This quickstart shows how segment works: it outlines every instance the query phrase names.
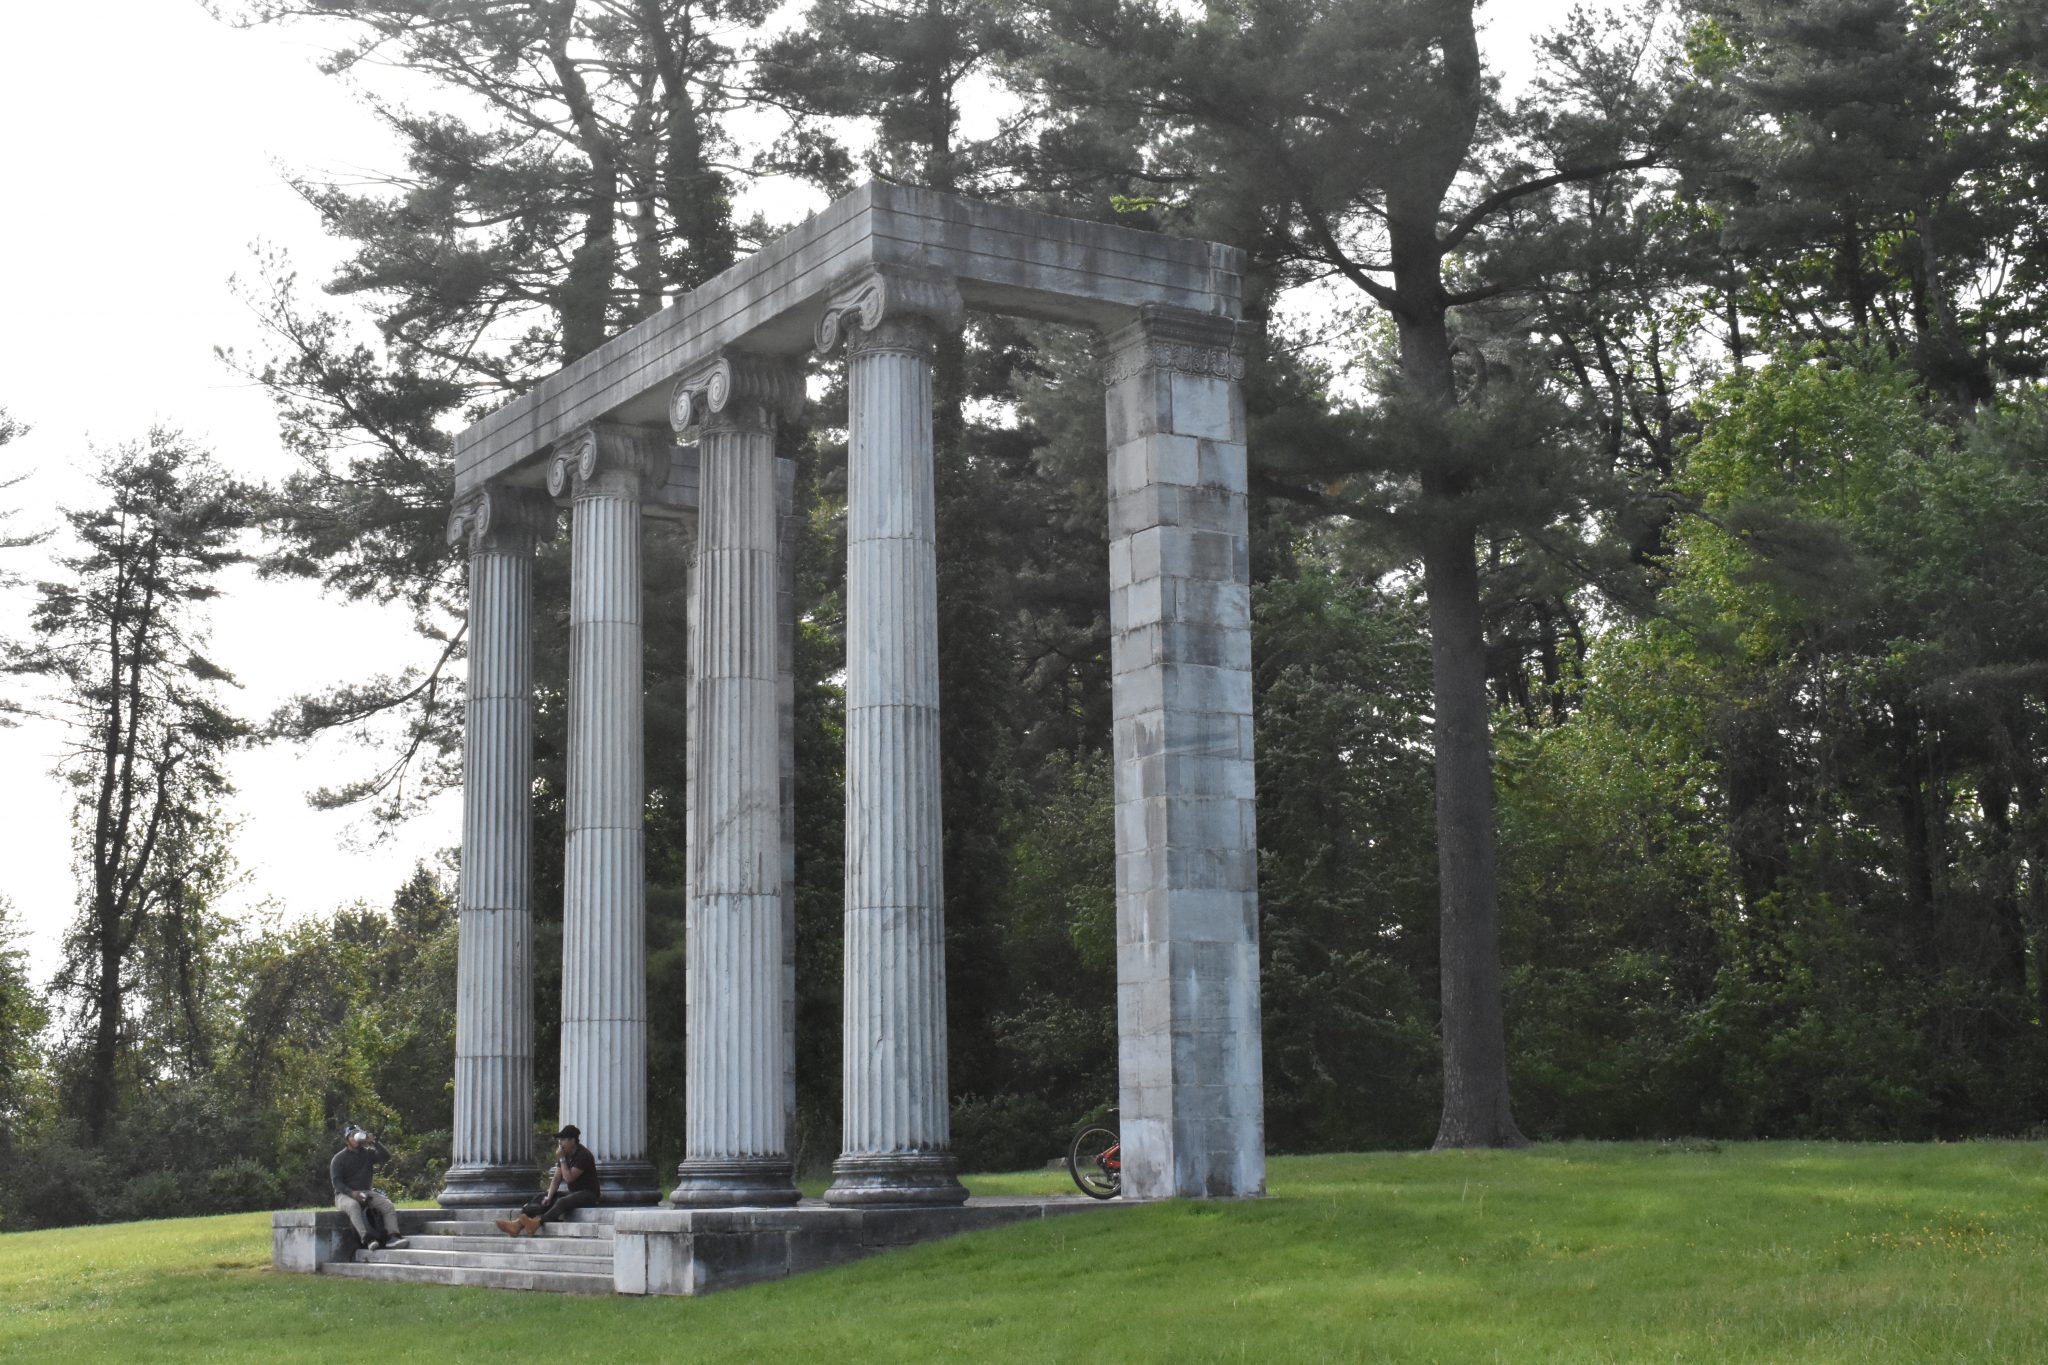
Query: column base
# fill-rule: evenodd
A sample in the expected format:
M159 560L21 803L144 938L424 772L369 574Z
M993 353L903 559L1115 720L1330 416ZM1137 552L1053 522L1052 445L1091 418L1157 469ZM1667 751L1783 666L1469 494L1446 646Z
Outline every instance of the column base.
M443 1186L436 1198L440 1206L452 1208L471 1207L504 1208L521 1205L535 1197L541 1182L541 1165L536 1162L496 1165L469 1164L452 1166L446 1173Z
M793 1162L780 1156L749 1158L691 1158L681 1162L677 1170L677 1185L664 1202L665 1206L695 1208L738 1207L773 1207L795 1205L801 1197L793 1179Z
M956 1177L957 1161L949 1152L845 1154L833 1164L833 1182L824 1195L825 1202L834 1205L957 1205L966 1202L969 1194Z
M601 1207L649 1206L658 1204L662 1197L661 1184L652 1163L644 1161L600 1163L599 1174L602 1184Z

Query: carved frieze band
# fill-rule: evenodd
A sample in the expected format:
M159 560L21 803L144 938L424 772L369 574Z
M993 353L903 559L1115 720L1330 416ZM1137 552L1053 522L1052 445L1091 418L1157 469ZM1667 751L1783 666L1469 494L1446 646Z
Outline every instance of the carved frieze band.
M706 422L723 420L734 424L771 428L777 419L791 420L801 413L805 395L803 376L799 367L782 358L724 352L676 382L670 402L670 423L677 436Z
M554 529L553 509L537 491L489 484L460 501L452 509L447 535L450 546L464 546L471 555L491 550L528 553Z
M956 284L952 277L886 265L869 266L834 290L816 331L817 350L828 354L844 340L852 347L858 345L920 350L928 345L931 332L960 330L966 311Z
M1116 385L1150 368L1242 381L1246 373L1245 353L1250 329L1236 320L1147 305L1137 320L1106 336L1101 350L1105 385Z
M578 431L555 446L545 462L548 493L555 498L603 493L638 497L644 480L658 480L666 476L670 444L657 433L621 424L599 423Z

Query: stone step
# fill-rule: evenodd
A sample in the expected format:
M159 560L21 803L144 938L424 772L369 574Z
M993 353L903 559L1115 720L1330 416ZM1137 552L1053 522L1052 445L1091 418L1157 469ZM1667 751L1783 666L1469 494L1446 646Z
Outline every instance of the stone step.
M417 1223L402 1224L405 1235L487 1237L508 1240L492 1221L471 1219L432 1219ZM552 1240L573 1239L609 1242L614 1235L611 1223L569 1223L549 1222L530 1235L532 1240Z
M497 1219L514 1217L522 1210L517 1206L501 1208L460 1207L448 1208L400 1209L401 1219L416 1219L490 1222ZM613 1222L620 1214L635 1206L614 1205L577 1208L552 1220L550 1226L605 1224Z
M591 1237L511 1238L493 1228L487 1234L461 1235L408 1234L409 1249L494 1254L498 1253L566 1256L589 1260L610 1260L613 1244L612 1239Z
M548 1254L545 1250L505 1251L502 1245L493 1251L450 1250L410 1245L406 1248L357 1251L355 1261L359 1264L391 1264L425 1266L460 1266L481 1269L562 1271L581 1274L610 1274L612 1267L611 1257L605 1256Z
M604 1274L516 1268L477 1267L466 1265L431 1265L390 1262L333 1261L320 1265L318 1273L356 1279L574 1293L609 1294L615 1291L609 1267Z

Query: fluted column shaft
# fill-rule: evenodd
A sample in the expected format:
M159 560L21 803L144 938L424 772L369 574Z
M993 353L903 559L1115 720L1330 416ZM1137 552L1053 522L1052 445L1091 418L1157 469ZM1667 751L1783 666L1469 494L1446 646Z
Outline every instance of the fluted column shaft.
M531 1193L535 1163L533 1123L533 1013L530 849L533 730L531 649L535 536L551 523L551 513L535 493L490 489L457 510L449 535L469 548L468 683L465 707L462 858L458 898L459 931L455 1076L455 1124L451 1166L438 1200L445 1205L500 1206Z
M582 1129L582 1140L599 1158L608 1203L652 1203L660 1196L647 1151L643 664L640 472L629 463L608 461L600 453L553 481L558 493L572 483L569 717L559 1118Z
M773 415L765 404L733 396L728 387L720 411L705 413L699 430L700 500L694 592L689 897L688 907L687 1150L670 1203L689 1206L788 1204L798 1199L789 1152L785 1089L790 1041L785 1032L784 965L789 945L785 915L780 696L778 505Z
M945 994L930 320L912 312L866 324L851 338L847 617L843 1149L827 1199L833 1203L958 1202L964 1199L949 1151Z

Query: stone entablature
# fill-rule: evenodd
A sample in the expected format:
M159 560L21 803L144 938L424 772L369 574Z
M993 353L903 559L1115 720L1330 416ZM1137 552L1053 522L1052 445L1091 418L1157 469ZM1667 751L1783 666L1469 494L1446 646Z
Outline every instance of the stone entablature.
M595 421L610 420L653 427L664 422L669 384L724 350L796 357L814 346L818 321L836 289L870 265L896 266L952 279L966 307L1114 331L1147 305L1235 319L1239 315L1245 259L1233 248L984 203L907 186L874 181L830 205L749 257L458 434L455 447L457 495L526 466L538 453Z

